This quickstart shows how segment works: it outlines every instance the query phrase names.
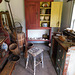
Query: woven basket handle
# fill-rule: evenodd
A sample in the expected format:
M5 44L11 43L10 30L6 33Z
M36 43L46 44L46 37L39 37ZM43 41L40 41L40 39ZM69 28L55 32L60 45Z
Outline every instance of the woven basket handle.
M20 22L15 22L15 26L16 24L16 23L20 25L21 28L22 26Z

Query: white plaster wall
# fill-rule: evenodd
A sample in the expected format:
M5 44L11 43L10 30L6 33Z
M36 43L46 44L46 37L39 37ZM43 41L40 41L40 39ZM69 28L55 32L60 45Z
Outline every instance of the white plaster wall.
M49 34L49 30L44 30L40 29L42 30L38 29L35 29L31 30L32 29L28 30L28 38L38 38L42 37L42 35L47 33L48 36ZM31 41L29 42L36 43L46 43L43 41L32 41L34 42Z
M46 32L49 36L49 30L28 30L28 37L33 38L43 37L42 36L42 34L46 34Z
M62 17L61 26L61 30L62 32L65 28L69 28L71 25L72 13L73 9L72 11L73 5L73 1L66 2L65 0L64 0L63 7Z
M5 1L3 0L0 4L0 11L6 11L7 9Z
M13 15L14 21L16 21L20 22L23 28L23 32L25 32L25 18L24 5L24 0L10 0L10 2L11 10ZM6 2L7 6L8 10L9 10L8 4Z
M23 32L25 32L25 18L24 5L24 0L10 0L10 5L13 16L14 17L14 21L16 21L20 22L23 28ZM8 3L3 0L1 4L0 2L0 11L4 11L9 10Z
M73 10L71 23L71 27L75 32L75 2L74 0L74 5ZM74 20L74 25L73 23Z

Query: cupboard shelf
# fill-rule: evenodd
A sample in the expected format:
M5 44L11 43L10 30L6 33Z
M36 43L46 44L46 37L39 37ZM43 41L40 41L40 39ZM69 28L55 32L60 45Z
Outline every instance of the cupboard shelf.
M50 14L41 14L39 15L43 15L46 16L44 15L48 16L46 15L50 16Z
M51 7L40 7L40 9L51 9Z
M42 22L51 22L49 21L39 21Z
M51 27L41 27L41 29L50 29L51 31Z
M40 27L44 27L46 26L41 25L44 23L48 23L47 24L46 28L47 27L50 27L50 17L51 13L50 15L51 11L50 2L46 2L50 5L46 7L42 7L41 4L43 4L43 2L40 2L40 16L41 19L43 15L44 19L42 20L40 19ZM46 20L46 16L48 16L47 18ZM46 10L43 10L44 9ZM43 12L44 12L44 13L43 14Z
M51 41L49 40L27 40L30 41Z

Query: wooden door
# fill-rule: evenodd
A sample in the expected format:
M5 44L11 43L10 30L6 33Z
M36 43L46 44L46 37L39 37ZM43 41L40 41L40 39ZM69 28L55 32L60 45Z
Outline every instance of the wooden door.
M40 19L38 15L39 15L39 11L41 10L38 10L39 6L39 3L37 2L29 2L27 3L26 4L26 25L27 29L31 29L36 28L39 26L39 21Z
M60 27L61 23L62 11L63 2L52 2L51 7L51 16L50 27Z

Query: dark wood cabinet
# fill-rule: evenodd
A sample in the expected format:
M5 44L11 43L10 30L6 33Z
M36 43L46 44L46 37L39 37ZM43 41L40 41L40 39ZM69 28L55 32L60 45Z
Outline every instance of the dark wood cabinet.
M64 66L66 53L66 50L64 49L63 48L60 44L58 40L55 40L57 39L53 37L52 42L52 47L53 45L52 50L52 57L51 55L52 62L54 66L57 73L57 75L64 75L62 74L63 72Z
M70 43L66 43L66 44L60 41L57 36L53 36L52 39L52 45L51 52L52 50L51 58L52 62L57 73L57 75L67 75L67 72L70 58L70 51L67 50L70 48Z
M58 75L62 75L64 67L65 60L66 52L60 45L59 43L58 46L56 59L56 68Z
M38 28L40 26L39 23L40 20L39 15L40 10L39 9L40 5L39 7L39 2L27 2L26 5L26 11L25 9L26 13L26 28L29 29Z

